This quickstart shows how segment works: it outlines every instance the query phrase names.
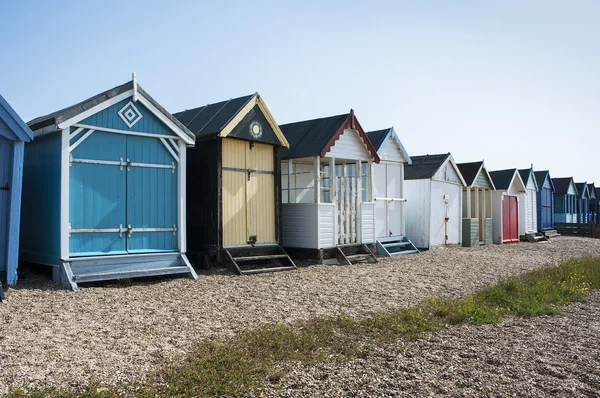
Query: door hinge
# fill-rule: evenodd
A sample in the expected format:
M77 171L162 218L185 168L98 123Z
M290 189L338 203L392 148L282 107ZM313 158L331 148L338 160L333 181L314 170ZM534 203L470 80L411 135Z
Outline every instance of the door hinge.
M3 187L0 187L0 190L4 191L8 191L10 190L9 185L7 182Z
M249 169L247 172L247 178L249 182L251 179L251 172Z

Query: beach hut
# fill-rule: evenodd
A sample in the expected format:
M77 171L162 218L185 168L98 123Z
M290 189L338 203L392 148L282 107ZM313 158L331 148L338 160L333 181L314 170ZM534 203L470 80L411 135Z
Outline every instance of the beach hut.
M483 161L466 163L457 164L467 186L463 188L462 223L462 246L467 247L485 245L493 243L492 193L495 189L493 182Z
M293 257L307 257L321 262L325 259L342 264L349 264L360 261L376 261L369 246L375 244L375 204L372 199L371 183L372 163L380 163L379 155L366 135L352 109L350 113L280 125L281 129L290 143L290 147L281 149L282 167L283 233L284 245Z
M3 97L0 94L0 302L5 300L2 284L14 285L17 281L18 255L22 180L24 148L25 142L30 142L33 138L33 133Z
M296 269L295 265L281 247L281 222L280 173L279 148L290 146L259 94L245 96L203 106L176 113L175 117L196 135L197 145L188 150L188 189L187 194L188 216L188 251L207 264L215 260L240 274L245 274Z
M407 218L407 235L417 248L429 248L442 245L461 245L462 221L462 192L466 184L453 158L450 153L440 154L417 156L412 156L412 164L405 166L405 191Z
M506 170L491 171L490 175L494 183L496 190L493 194L492 213L494 227L493 229L494 233L493 238L494 243L510 243L519 242L519 231L520 217L519 204L526 192L526 187L517 169L504 169Z
M418 253L418 251L406 236L406 213L404 193L404 164L411 164L411 159L392 126L391 128L367 132L368 137L380 157L380 163L372 165L372 194L375 205L375 233L376 245L378 253L384 256L391 256Z
M550 173L547 171L536 171L534 174L538 185L537 196L537 225L538 231L542 232L546 237L559 236L554 229L554 196L555 188Z
M519 214L520 223L519 234L524 240L526 239L533 242L541 240L545 240L543 234L538 233L537 224L537 194L538 186L533 169L533 165L528 169L520 169L519 172L521 178L525 186L526 191L522 196L519 202Z
M598 224L600 224L600 187L597 187L593 190L595 191L596 203L596 219L595 223Z
M577 223L577 216L576 203L578 195L578 192L572 177L566 177L564 178L552 178L552 182L555 188L554 195L554 223Z
M589 222L597 224L598 222L598 197L596 192L595 183L588 183L588 189L590 200L589 204L590 212L590 218Z
M22 222L21 235L21 256L23 260L53 266L55 280L60 280L65 287L77 290L79 283L115 279L174 274L185 274L198 278L186 257L186 208L185 204L186 146L194 146L194 135L139 86L134 76L132 80L72 106L30 121L29 125L37 138L25 148Z
M581 183L575 183L578 195L576 202L577 222L580 223L586 224L590 221L589 207L590 196L589 194L587 182Z

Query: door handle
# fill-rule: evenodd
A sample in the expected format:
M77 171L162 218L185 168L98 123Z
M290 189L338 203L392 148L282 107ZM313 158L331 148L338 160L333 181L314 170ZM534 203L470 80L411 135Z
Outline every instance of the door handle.
M0 187L0 190L3 191L8 191L10 190L9 185L7 182L3 187Z

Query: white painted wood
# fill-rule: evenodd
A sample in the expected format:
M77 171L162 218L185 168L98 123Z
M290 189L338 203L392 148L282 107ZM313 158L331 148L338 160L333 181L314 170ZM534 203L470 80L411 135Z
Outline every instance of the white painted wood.
M180 161L180 159L172 148L171 146L164 138L160 137L159 139L164 146L175 160L178 164Z
M451 182L457 184L462 184L462 177L459 172L457 168L453 164L450 157L446 161L438 170L434 175L432 179L438 181Z
M461 237L460 233L462 224L461 207L462 187L455 184L437 181L432 181L431 186L431 200L430 247L442 245L446 244L445 233L446 217L448 218L447 225L448 239L446 243L456 245L461 244ZM446 195L450 199L443 199Z
M75 124L74 127L89 129L94 129L98 131L108 132L110 133L128 135L145 137L160 138L165 138L170 139L177 138L170 135L158 134L147 133L130 131L108 128L95 126L80 124Z
M183 140L189 145L193 146L195 144L195 140L180 128L170 119L160 111L150 102L142 95L139 96L139 101L178 136Z
M418 248L428 248L430 243L429 236L429 225L431 217L431 180L427 179L423 180L404 180L405 190L404 196L407 200L406 205L406 235Z
M321 203L318 207L318 248L331 248L336 246L335 221L336 214L334 205Z
M505 194L503 191L497 190L492 192L492 208L493 230L493 243L497 244L501 244L502 242L503 219L502 216L502 199Z
M360 211L361 211L361 232L360 243L375 243L375 203L362 203Z
M344 131L339 138L330 149L326 156L340 159L355 160L362 160L367 161L371 159L371 155L366 145L355 130L344 130Z
M70 172L70 149L69 145L70 141L70 129L67 127L61 131L61 196L60 219L60 251L61 259L65 259L69 258L69 231L70 227L69 216L69 208Z
M74 132L70 134L69 139L71 139L76 136L82 131L85 129L82 128L77 128Z
M313 175L315 189L314 190L314 202L318 204L321 200L320 201L321 191L321 182L320 173L321 167L320 162L320 158L321 157L317 156L314 159L314 164L313 168L314 176Z
M295 195L292 190L293 184L292 185L293 180L292 176L293 172L293 160L289 158L288 163L288 179L287 177L288 185L288 203L295 203Z
M81 144L90 136L94 133L95 129L91 129L88 131L81 137L72 145L69 147L69 151L71 152Z
M399 163L404 163L408 160L404 156L401 149L396 141L392 135L389 135L382 144L377 152L382 162L387 161Z

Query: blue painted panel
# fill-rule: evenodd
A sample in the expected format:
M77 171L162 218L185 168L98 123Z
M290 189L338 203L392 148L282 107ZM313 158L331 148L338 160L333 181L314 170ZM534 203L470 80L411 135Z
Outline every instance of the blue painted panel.
M72 229L113 229L121 227L126 228L126 168L115 165L89 164L73 162L70 168L69 219ZM71 256L105 255L126 253L126 233L120 234L116 232L84 232L71 234L69 240L69 250ZM104 160L119 162L122 157L125 161L127 150L127 139L125 135L113 134L95 131L72 152L73 159Z
M0 190L0 271L4 272L7 271L8 247L8 237L10 229L9 221L10 199L10 191ZM8 141L0 141L0 187L12 183L12 161L13 143Z
M142 118L130 128L117 113L122 109L132 100L129 98L113 105L100 112L89 117L78 123L90 125L114 129L129 131L168 135L175 137L177 136L173 132L140 102L133 103ZM136 111L132 109L134 114Z
M144 167L132 167L127 174L127 185L128 193L127 212L128 222L134 230L138 228L171 228L177 224L178 203L177 198L177 187L178 164L175 162L176 170L171 169ZM134 163L172 165L175 161L159 139L129 136L127 146L127 157ZM134 253L156 251L173 251L178 249L178 232L134 232L128 240L128 251Z
M37 138L31 143L25 145L21 215L20 252L20 260L46 264L58 265L60 257L60 202L61 154L61 134L56 133Z

